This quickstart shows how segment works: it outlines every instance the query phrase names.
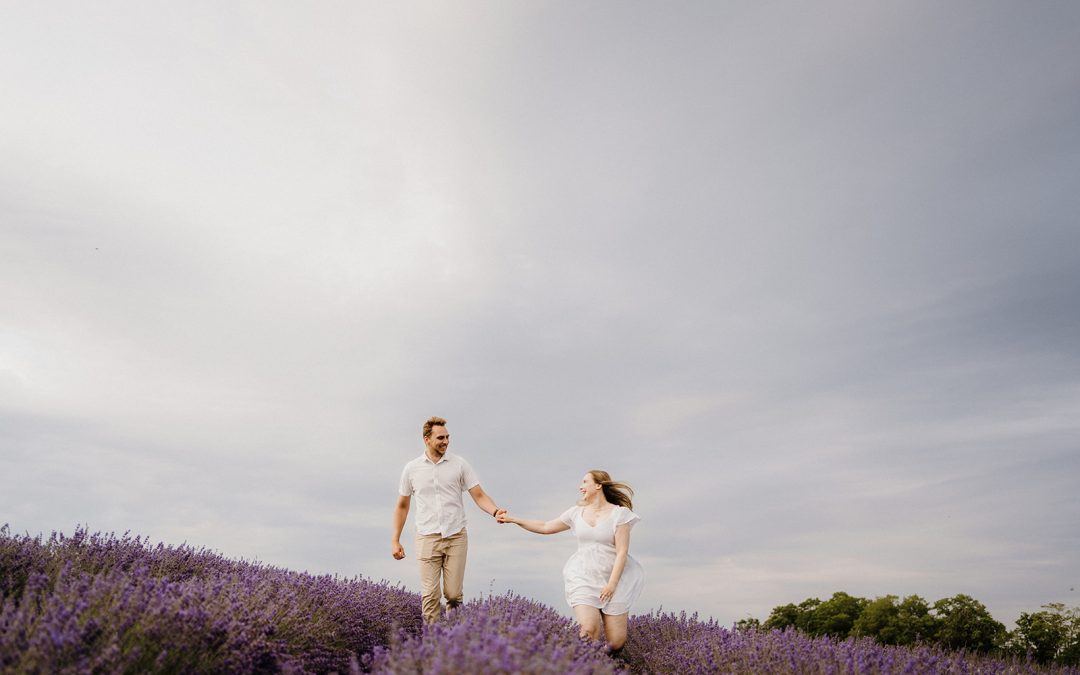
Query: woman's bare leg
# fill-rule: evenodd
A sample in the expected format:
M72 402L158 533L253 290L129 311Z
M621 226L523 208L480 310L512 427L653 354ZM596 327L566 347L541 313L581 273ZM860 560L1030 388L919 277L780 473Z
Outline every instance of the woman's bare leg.
M628 629L628 612L617 615L612 615L602 614L604 631L608 645L612 651L616 651L620 649L625 645Z
M579 624L581 637L586 637L594 641L600 639L601 621L600 609L586 605L575 605L573 608L578 625Z

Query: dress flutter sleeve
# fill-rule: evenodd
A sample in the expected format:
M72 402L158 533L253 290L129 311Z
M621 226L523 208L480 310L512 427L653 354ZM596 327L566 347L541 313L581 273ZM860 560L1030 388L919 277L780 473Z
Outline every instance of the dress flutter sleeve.
M576 511L581 507L573 506L568 509L559 516L559 520L568 526L573 527L573 518Z
M620 507L615 517L615 527L617 528L622 525L628 525L632 528L640 519L640 517L628 508Z

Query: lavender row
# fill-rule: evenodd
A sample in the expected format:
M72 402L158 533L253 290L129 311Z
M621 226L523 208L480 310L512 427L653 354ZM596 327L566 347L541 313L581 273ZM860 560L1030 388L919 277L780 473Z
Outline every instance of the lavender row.
M794 629L765 631L756 629L728 629L711 620L703 622L694 615L662 613L631 617L629 628L629 639L623 655L633 672L696 674L714 673L751 674L800 674L868 675L901 673L940 675L967 674L993 675L1036 674L1080 675L1080 670L1068 667L1046 666L1015 658L999 659L929 646L896 647L882 645L870 639L813 637Z
M446 618L426 628L422 634L404 634L397 636L387 648L379 647L365 665L380 675L435 674L511 675L521 673L561 675L611 674L623 670L616 661L608 656L602 644L582 639L575 624L549 607L518 596L507 595L491 597L468 603L450 612Z
M464 605L433 626L422 627L417 595L385 583L303 574L250 562L230 560L204 548L153 546L138 537L91 534L79 529L71 538L56 533L48 539L14 536L0 527L0 672L356 672L362 667L377 673L654 673L1051 673L1080 675L1076 668L1045 667L1020 659L1007 660L922 646L883 646L870 640L810 636L796 630L731 629L692 616L657 613L630 618L628 645L617 660L607 656L601 644L580 640L573 622L548 607L517 596L491 597Z
M398 630L420 631L419 596L385 583L305 574L249 562L228 560L210 550L150 545L137 537L94 534L79 529L71 538L55 533L48 539L11 535L5 526L0 532L0 672L344 672L378 646L387 644Z

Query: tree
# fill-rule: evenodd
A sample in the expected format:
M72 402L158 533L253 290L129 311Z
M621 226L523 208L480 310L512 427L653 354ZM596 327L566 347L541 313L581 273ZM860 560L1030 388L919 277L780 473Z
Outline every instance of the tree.
M1042 611L1031 613L1022 613L1016 623L1017 627L1010 635L1009 643L1011 652L1022 654L1030 653L1034 659L1040 663L1048 663L1055 662L1061 665L1080 665L1080 608L1067 609L1063 603L1052 603L1044 606Z
M1004 625L994 619L983 604L967 595L959 594L951 598L941 599L934 603L932 611L940 622L935 640L942 646L951 649L964 649L977 652L988 652L1004 645L1007 633Z
M809 627L812 620L813 616L817 609L823 602L817 598L808 598L799 604L797 607L798 614L796 624L797 628L805 632L809 632Z
M852 635L859 637L870 637L883 644L898 644L899 622L899 608L897 603L898 597L894 595L881 596L868 603L852 628Z
M789 627L799 628L801 630L805 630L808 620L809 614L821 601L815 598L804 601L798 605L790 604L775 607L762 625L765 630L782 630Z
M823 602L817 598L808 598L797 605L791 604L775 607L762 625L766 630L794 627L812 636L817 637L826 635L843 638L849 635L855 622L868 602L865 598L855 597L838 590L830 599Z
M798 609L796 605L790 603L786 605L774 607L762 625L765 630L782 630L786 628L795 626L798 618Z
M939 619L931 614L931 610L926 600L917 595L912 595L904 598L899 607L897 645L909 645L921 642L931 642L936 641L940 625Z
M852 596L839 590L828 600L817 605L810 614L807 626L806 632L815 637L827 635L842 638L847 637L866 606L870 603L864 598Z
M870 637L883 644L898 645L910 645L922 641L932 641L936 633L936 619L931 614L927 602L917 595L908 596L898 603L898 596L888 595L877 598L866 605L852 629L852 635Z
M1054 603L1048 606L1056 609L1054 611L1061 611L1067 616L1067 625L1066 636L1055 660L1058 664L1070 666L1080 666L1080 607L1075 607L1065 610L1062 603Z

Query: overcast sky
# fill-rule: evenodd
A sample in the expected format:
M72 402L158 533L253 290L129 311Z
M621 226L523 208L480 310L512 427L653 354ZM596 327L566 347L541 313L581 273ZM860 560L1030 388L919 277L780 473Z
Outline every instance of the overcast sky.
M637 489L632 553L647 567L648 585L635 612L687 609L726 623L809 597L972 594L1005 624L1049 601L1080 605L1080 49L1080 4L1052 2L693 2L4 3L0 21L0 520L16 532L124 531L299 570L390 580L419 588L411 539L403 563L389 556L391 510L402 465L422 452L421 425L430 414L448 418L453 451L469 459L497 503L524 517L551 519L574 502L583 472L601 467ZM560 567L576 546L571 536L535 536L471 510L467 596L514 590L565 611Z

